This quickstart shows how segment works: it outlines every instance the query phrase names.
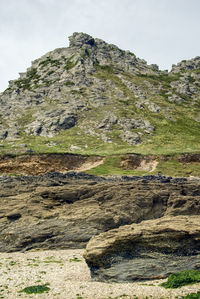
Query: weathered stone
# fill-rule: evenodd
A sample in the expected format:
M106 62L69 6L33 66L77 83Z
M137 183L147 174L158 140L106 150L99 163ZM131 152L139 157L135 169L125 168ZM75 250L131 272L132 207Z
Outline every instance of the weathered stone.
M77 126L80 137L87 134L98 137L106 143L115 142L111 132L114 128L122 131L120 135L122 141L134 146L146 139L147 134L152 135L155 130L152 115L143 112L147 111L160 114L166 120L171 119L175 121L179 117L175 108L176 103L184 104L189 99L191 104L195 105L199 100L200 93L199 72L199 57L183 62L173 67L171 72L160 71L155 64L149 65L143 60L136 57L133 53L119 49L118 47L84 33L75 32L69 39L70 43L69 47L56 49L35 60L25 73L20 73L19 79L9 81L9 86L0 96L0 139L7 140L23 139L24 133L34 136L53 137L63 130L67 130ZM116 142L120 144L120 137ZM192 119L196 122L196 116ZM89 128L93 123L94 127ZM111 116L107 115L111 111Z
M180 215L195 215L200 216L200 181L175 180L160 176L132 177L111 179L106 179L85 174L70 172L66 174L55 172L42 176L0 177L1 190L0 199L1 206L0 215L0 251L23 251L33 249L83 248L92 236L97 235L103 232L129 224L138 223L144 220L156 219L166 215L173 217ZM37 158L31 155L18 157L15 166L23 173L27 168L42 174L44 168L53 171L60 169L75 169L89 162L89 157L77 157L73 155L54 155L56 163L52 163L51 157L43 154L41 163L37 163ZM9 169L13 173L14 167L5 156L1 163L1 172ZM20 167L19 160L24 160ZM147 229L150 227L147 221Z
M98 126L99 129L103 129L110 130L112 129L113 125L117 124L118 120L118 119L114 114L110 114L108 117L104 118L100 124Z
M168 99L169 101L174 102L180 103L184 102L184 99L179 96L175 95L171 95L173 96L169 96Z
M117 229L111 230L94 237L88 243L84 256L91 271L92 278L101 281L110 281L125 282L137 280L156 279L165 278L171 273L192 269L200 270L200 229L199 216L177 216L175 217L164 217L154 220L144 221L139 224L135 224L123 226Z
M131 145L135 145L141 143L141 140L139 134L138 134L134 132L128 131L124 131L120 136L122 139L124 141Z
M170 72L177 73L182 72L184 70L188 70L199 69L200 67L200 56L198 56L190 60L184 60L179 63L176 65L173 64L172 67L172 71Z
M84 44L88 44L92 46L96 43L95 42L93 38L89 35L88 34L75 32L74 34L73 32L73 35L69 37L70 45L70 47L80 47Z
M38 135L45 136L52 136L57 132L61 130L66 130L71 128L76 125L77 120L77 116L67 111L58 110L54 110L47 113L40 113L42 114L36 116L37 119L33 122L28 125L25 130L26 133L36 136Z

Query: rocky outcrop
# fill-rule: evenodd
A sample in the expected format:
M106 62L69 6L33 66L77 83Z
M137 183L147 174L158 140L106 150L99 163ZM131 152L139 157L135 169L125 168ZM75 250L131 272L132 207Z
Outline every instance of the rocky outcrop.
M26 73L21 73L19 79L11 81L9 87L5 92L1 94L0 100L2 115L6 117L6 122L2 122L2 127L0 133L2 139L11 139L20 138L20 134L25 132L29 135L36 136L53 137L61 131L68 130L76 125L82 113L89 110L91 105L96 107L109 104L113 96L109 96L107 92L109 88L111 95L113 88L117 93L117 95L124 97L124 93L117 87L115 81L100 78L99 74L105 71L114 72L115 67L135 73L138 71L152 73L157 70L149 68L145 62L137 58L129 52L122 51L114 45L110 45L99 39L95 39L88 35L83 33L75 33L69 37L70 43L69 48L57 49L32 62L32 66L28 69ZM131 137L124 141L132 143ZM106 131L102 138L105 142L105 137ZM129 135L134 134L128 130ZM16 127L15 131L13 127L14 123ZM99 136L103 136L100 131Z
M194 181L188 181L185 179L175 179L158 176L133 177L111 178L107 179L74 172L65 174L55 173L51 173L41 176L0 177L1 192L0 197L1 210L0 211L0 251L24 251L33 249L84 248L91 237L106 231L126 225L134 223L139 223L144 220L156 219L165 216L190 215L200 215L200 184L198 180Z
M173 63L172 68L171 72L173 73L177 73L186 71L197 70L200 68L200 56L198 56L194 58L189 60L183 60L176 65L174 64Z
M69 144L68 150L72 151L74 144L79 143L82 150L89 145L83 143L82 139L94 140L98 139L98 144L114 143L135 146L156 134L156 130L161 122L178 120L181 114L188 118L187 110L182 109L177 113L177 105L183 105L189 102L194 111L193 123L198 122L198 115L195 115L195 108L200 96L199 73L199 57L183 62L173 67L171 72L160 71L156 65L149 65L143 60L138 58L129 51L124 51L113 45L84 33L74 33L69 39L69 47L56 49L33 61L31 66L16 80L11 80L8 87L0 96L0 137L1 141L7 143L14 141L14 145L18 149L19 140L31 142L33 137L44 137L39 139L43 146L47 148L45 138L53 138L59 135L59 144L65 148ZM69 135L74 137L66 143L64 138ZM14 146L10 146L11 150Z
M197 216L187 216L163 217L159 219L144 221L138 224L127 225L101 234L92 238L88 244L84 256L90 269L93 279L101 281L110 281L125 282L137 280L158 279L167 277L171 273L184 270L189 270L193 269L200 270L200 230L199 215Z

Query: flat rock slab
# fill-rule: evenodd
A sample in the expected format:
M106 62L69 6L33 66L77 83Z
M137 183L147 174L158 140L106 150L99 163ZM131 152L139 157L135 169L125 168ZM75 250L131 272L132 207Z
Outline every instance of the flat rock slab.
M100 281L111 281L124 282L147 279L159 279L167 277L171 273L188 269L193 269L200 270L200 216L172 216L170 217L163 217L159 219L144 221L138 224L126 225L117 229L114 229L94 237L88 243L84 256L88 265L90 268L93 279Z

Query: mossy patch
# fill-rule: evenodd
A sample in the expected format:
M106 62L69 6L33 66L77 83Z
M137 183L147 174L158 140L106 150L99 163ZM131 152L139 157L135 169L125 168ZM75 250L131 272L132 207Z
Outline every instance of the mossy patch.
M170 88L170 84L174 81L176 81L180 79L180 73L175 73L177 74L161 74L157 75L149 74L137 74L138 77L144 78L149 81L155 85L157 85L162 84L163 88Z
M200 271L194 270L185 270L187 271L183 271L171 274L170 276L169 274L168 281L162 284L160 285L166 288L178 288L183 286L192 284L200 282Z
M21 79L20 77L19 79L15 81L16 86L20 89L25 90L29 90L31 89L31 85L32 83L36 84L40 78L40 76L37 72L37 69L35 68L31 68L27 73L26 78Z
M68 59L67 59L65 64L64 69L68 71L72 69L74 67L75 67L78 62L78 60L74 61L73 62L74 55L73 55Z
M28 294L41 294L47 292L51 291L50 290L50 287L49 289L48 284L43 284L45 285L40 285L30 286L25 288L18 292L23 293L21 292Z
M200 299L200 291L196 292L198 293L192 293L182 297L182 299Z

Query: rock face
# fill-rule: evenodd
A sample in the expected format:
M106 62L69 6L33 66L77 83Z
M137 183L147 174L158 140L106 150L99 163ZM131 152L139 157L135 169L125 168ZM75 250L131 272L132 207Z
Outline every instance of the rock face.
M92 277L97 280L104 281L117 281L123 282L128 281L165 278L170 274L178 271L194 269L200 270L200 217L199 216L187 216L163 217L159 219L144 221L138 224L127 225L101 234L92 238L88 244L84 256L90 268Z
M81 150L88 145L89 140L97 140L101 144L111 143L135 146L156 134L160 124L170 121L180 121L180 115L184 117L184 122L188 121L198 123L198 103L200 99L200 74L199 57L174 65L171 72L160 71L156 65L149 65L143 60L138 58L129 51L124 51L115 46L97 38L94 38L87 34L75 32L69 39L70 43L69 47L56 49L33 61L31 67L16 80L11 80L8 87L0 96L0 138L2 142L10 142L14 140L17 148L19 140L32 142L33 137L42 137L38 140L47 148L46 138L60 137L58 147L63 145L63 150L69 145L68 152L74 144L80 143ZM190 118L187 111L184 106L189 104L192 114ZM63 143L69 135L73 137L67 143ZM88 140L85 145L83 140Z
M24 251L32 249L45 249L84 248L91 237L118 227L135 223L139 223L144 220L156 219L166 216L189 215L199 217L200 211L200 185L199 181L188 181L185 179L171 179L171 178L147 176L142 178L136 177L126 177L105 179L75 172L66 174L52 173L42 176L0 177L1 192L0 197L1 210L0 211L0 251Z

